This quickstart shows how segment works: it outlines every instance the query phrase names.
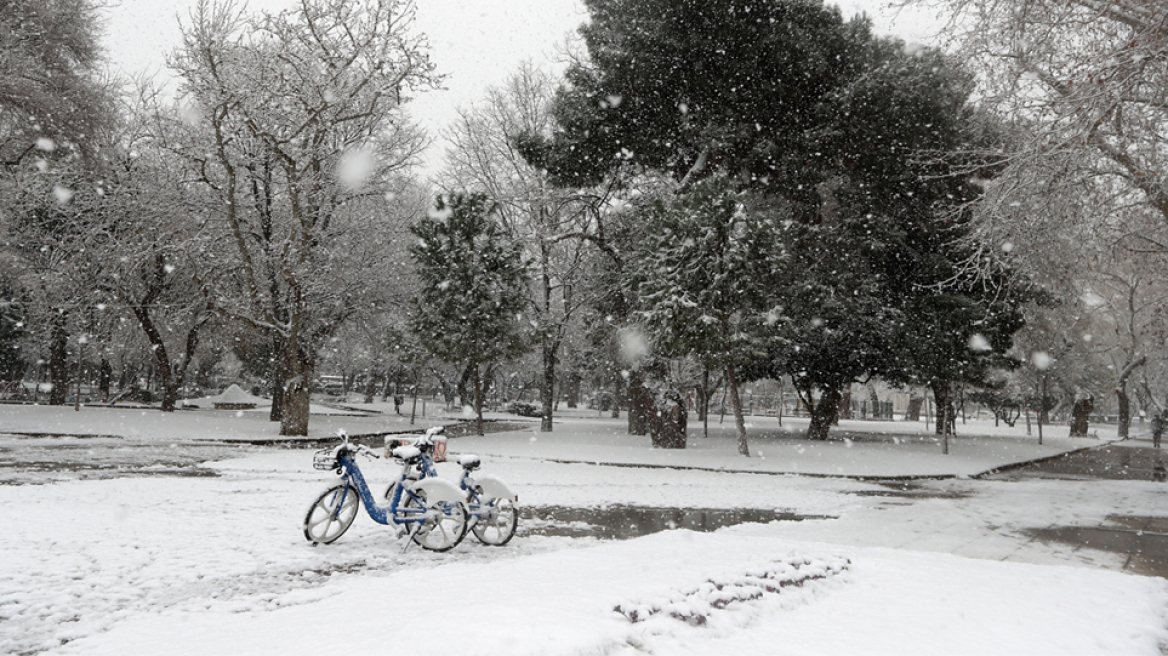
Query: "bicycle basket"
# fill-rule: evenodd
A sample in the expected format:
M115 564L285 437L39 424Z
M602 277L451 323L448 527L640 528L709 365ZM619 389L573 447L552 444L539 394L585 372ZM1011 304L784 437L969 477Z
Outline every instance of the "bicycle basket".
M339 467L339 462L337 458L335 449L325 449L314 452L313 465L316 470L332 470Z

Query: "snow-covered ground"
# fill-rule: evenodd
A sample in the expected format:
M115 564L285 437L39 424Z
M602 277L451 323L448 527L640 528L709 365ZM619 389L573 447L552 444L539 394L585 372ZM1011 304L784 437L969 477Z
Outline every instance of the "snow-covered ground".
M523 521L517 539L498 549L467 541L446 555L407 546L363 514L334 545L313 547L301 535L303 512L332 475L311 469L312 449L221 444L274 437L276 429L256 412L187 411L166 415L150 411L0 406L0 483L0 548L0 653L101 654L318 654L323 650L361 654L1158 654L1168 643L1168 581L1121 572L1125 556L1036 541L1028 530L1055 525L1097 526L1113 515L1165 515L1168 488L1162 483L1130 481L976 480L968 477L1008 464L1103 442L1065 438L1065 427L1048 427L1042 448L1024 430L962 424L947 456L921 425L845 421L835 441L812 444L799 439L799 420L756 418L750 432L755 458L735 456L732 429L715 423L707 439L691 421L691 449L654 451L643 438L624 435L623 422L582 412L558 422L552 434L523 430L450 440L450 451L484 454L484 470L508 480L526 507L561 506L611 510L621 506L772 509L830 519L744 524L711 532L672 530L618 542L557 535L548 519ZM354 434L410 429L407 418L313 416L313 436L323 437L341 427ZM956 476L914 483L913 494L888 496L889 486L842 476ZM367 477L387 482L394 470L388 462L369 462ZM812 575L806 582L769 591L758 582ZM88 459L108 465L104 470L80 470L74 463ZM453 478L454 465L439 468Z

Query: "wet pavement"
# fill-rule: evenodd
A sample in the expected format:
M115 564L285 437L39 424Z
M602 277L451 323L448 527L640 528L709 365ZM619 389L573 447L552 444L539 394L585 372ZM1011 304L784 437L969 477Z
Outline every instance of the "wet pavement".
M1103 524L1092 526L1055 526L1030 529L1027 534L1037 541L1070 545L1076 550L1091 549L1127 556L1122 571L1144 575L1168 577L1168 512L1165 516L1110 515ZM1168 482L1168 451L1124 443L1085 450L1014 468L984 477L993 480L1057 479L1066 480L1124 480Z
M1043 542L1054 542L1073 545L1078 549L1093 549L1118 554L1127 554L1127 559L1123 566L1123 571L1144 575L1168 577L1168 517L1109 516L1106 525L1090 527L1063 526L1034 529L1027 532L1033 538Z
M874 490L859 490L851 491L847 493L855 496L870 497L896 498L909 500L932 499L959 499L973 496L973 492L966 490L940 490L928 487L917 481L890 481L880 480L872 482L886 489Z
M1168 450L1124 444L1114 444L1097 448L1084 450L1033 463L1002 470L983 478L1002 480L1015 480L1023 478L1049 478L1069 480L1135 480L1168 482Z

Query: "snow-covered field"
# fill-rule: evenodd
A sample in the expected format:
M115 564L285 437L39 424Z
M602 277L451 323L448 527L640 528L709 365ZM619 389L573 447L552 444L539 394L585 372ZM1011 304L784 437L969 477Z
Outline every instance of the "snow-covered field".
M104 654L418 654L1159 654L1168 642L1168 581L1120 572L1125 556L1040 542L1026 531L1053 525L1097 526L1112 514L1165 515L1168 488L1163 483L1128 481L976 480L968 477L1002 465L1102 442L1053 437L1066 429L1049 428L1042 448L1020 430L962 425L947 457L921 426L844 423L840 440L812 445L797 438L798 420L760 420L750 429L756 458L733 456L733 437L725 426L715 426L707 440L691 422L691 448L681 452L652 451L646 439L623 435L623 423L590 415L564 419L550 435L528 430L451 440L450 451L484 454L484 468L517 488L522 505L609 508L621 505L692 508L758 508L835 518L744 524L711 532L672 530L618 542L556 535L545 520L526 520L510 545L492 549L468 540L447 555L413 549L364 515L334 545L313 547L301 535L303 512L332 475L311 469L312 448L199 445L195 441L271 438L276 430L256 414L199 410L176 413L2 406L0 459L0 502L0 653ZM409 429L406 420L390 416L366 417L314 416L314 436L344 427L351 433ZM781 474L956 475L914 484L914 494L887 496L890 487L850 478ZM121 478L114 469L84 471L70 464L88 458L114 467L137 461ZM758 582L794 577L817 574L800 585L767 590ZM365 465L369 478L386 482L394 471L388 462ZM208 458L195 470L182 457L157 465L168 452ZM16 433L103 435L108 437L26 437ZM31 459L43 464L34 470L18 465ZM208 470L218 476L176 476ZM897 438L877 435L894 427Z

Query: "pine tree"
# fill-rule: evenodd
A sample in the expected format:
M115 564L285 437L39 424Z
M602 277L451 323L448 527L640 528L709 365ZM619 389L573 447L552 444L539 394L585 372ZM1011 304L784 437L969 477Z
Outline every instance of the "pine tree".
M457 194L438 200L430 216L410 227L419 242L410 249L420 282L418 294L413 300L410 327L422 345L439 359L452 363L465 363L473 368L475 376L475 401L478 429L482 434L482 384L479 374L479 366L519 355L527 349L522 323L529 275L519 245L507 241L503 229L494 219L495 205L483 194Z

